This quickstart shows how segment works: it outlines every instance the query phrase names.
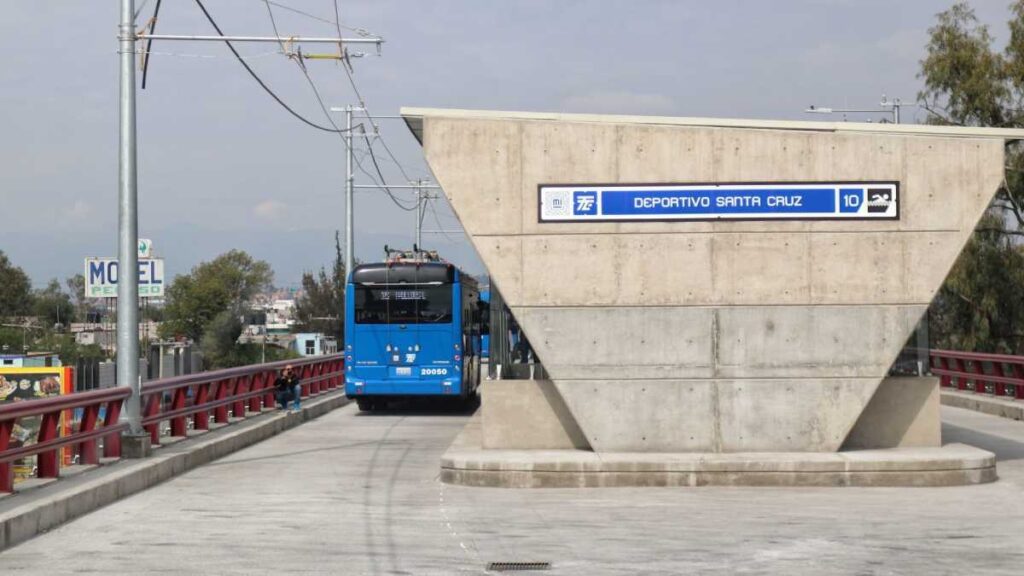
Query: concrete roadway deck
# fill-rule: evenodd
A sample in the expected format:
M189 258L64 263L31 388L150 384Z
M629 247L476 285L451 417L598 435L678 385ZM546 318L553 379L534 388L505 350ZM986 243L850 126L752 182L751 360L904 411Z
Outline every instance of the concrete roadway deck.
M1001 480L993 484L953 488L758 488L523 490L471 488L443 485L438 482L438 459L468 419L465 415L394 413L361 416L352 405L91 514L0 555L1 574L156 573L223 574L480 574L491 561L550 561L553 574L1020 574L1024 557L1024 423L943 407L946 440L970 443L997 453Z

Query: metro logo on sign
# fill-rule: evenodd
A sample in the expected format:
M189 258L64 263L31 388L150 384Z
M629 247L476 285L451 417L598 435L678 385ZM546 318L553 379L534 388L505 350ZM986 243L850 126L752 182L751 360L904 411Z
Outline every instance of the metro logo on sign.
M739 184L539 185L539 222L735 220L790 220L899 219L899 182L858 182L747 183ZM565 209L566 200L572 198L571 212Z
M597 191L578 191L573 194L574 205L573 210L573 215L596 215L597 211Z

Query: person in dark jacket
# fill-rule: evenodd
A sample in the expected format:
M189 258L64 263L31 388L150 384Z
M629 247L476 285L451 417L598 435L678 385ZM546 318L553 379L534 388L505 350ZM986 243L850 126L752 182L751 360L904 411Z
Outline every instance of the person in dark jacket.
M287 365L280 376L275 380L276 394L277 400L282 410L287 409L289 400L293 401L293 411L297 411L300 409L301 395L301 386L299 378L294 373L291 365Z

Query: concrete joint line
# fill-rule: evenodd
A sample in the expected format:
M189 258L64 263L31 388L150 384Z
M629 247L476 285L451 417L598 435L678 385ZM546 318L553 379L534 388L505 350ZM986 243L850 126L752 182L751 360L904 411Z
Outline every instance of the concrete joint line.
M133 461L121 460L105 470L101 467L85 474L97 474L96 478L84 478L82 482L62 486L60 482L50 484L38 490L54 492L21 505L0 513L0 552L62 524L109 504L283 432L350 403L341 390L304 401L304 406L299 413L268 412L239 423L238 427L227 427L173 444L159 450L148 458ZM19 498L16 494L7 498Z

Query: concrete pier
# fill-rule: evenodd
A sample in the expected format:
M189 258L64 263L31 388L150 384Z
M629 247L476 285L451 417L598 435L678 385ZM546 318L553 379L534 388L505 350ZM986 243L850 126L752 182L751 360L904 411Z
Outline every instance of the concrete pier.
M403 109L403 115L424 146L427 159L492 277L549 373L568 412L595 452L833 452L841 448L1004 178L1004 142L1024 137L1024 131L946 127ZM540 210L542 187L585 190L609 185L809 183L886 182L898 190L898 208L891 219L721 219L665 221L544 220Z

